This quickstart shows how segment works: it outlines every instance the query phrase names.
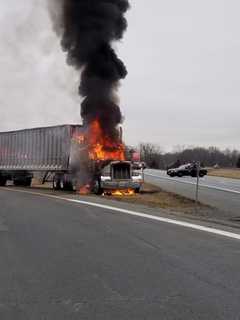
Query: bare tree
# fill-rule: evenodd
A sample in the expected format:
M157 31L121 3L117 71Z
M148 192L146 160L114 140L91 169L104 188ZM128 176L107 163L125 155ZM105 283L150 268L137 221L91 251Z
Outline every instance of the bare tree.
M176 146L173 152L164 153L159 145L154 144L150 143L141 143L138 148L130 147L128 149L128 154L131 149L140 150L141 158L142 161L146 162L147 166L151 168L162 169L166 169L172 167L177 167L182 164L190 162L199 161L202 166L207 166L211 167L217 164L221 167L236 167L236 165L240 165L240 152L237 150L231 150L229 149L221 150L216 147L212 146L208 148L198 147L189 147L185 148L182 146Z
M164 165L162 155L161 147L155 144L147 143L141 143L140 146L140 152L142 161L144 161L147 165L148 167L158 169L162 168Z

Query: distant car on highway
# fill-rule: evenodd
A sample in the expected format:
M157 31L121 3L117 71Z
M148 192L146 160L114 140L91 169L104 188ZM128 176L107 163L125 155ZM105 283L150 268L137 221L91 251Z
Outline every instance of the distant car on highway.
M168 169L167 172L167 173L170 177L174 177L176 176L180 177L187 176L197 177L197 165L194 163L189 163L180 166L177 168ZM202 177L204 177L208 173L206 169L202 168L200 168L199 172L199 176Z

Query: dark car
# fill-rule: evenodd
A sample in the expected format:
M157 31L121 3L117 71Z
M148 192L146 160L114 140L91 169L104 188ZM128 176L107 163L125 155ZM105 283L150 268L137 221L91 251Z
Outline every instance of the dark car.
M171 177L172 177L179 176L177 177L188 176L197 177L197 173L198 171L197 166L196 164L188 163L190 164L181 165L180 167L176 168L169 169L167 170L167 174ZM200 177L204 177L208 173L206 169L202 168L200 168L199 171L199 175Z

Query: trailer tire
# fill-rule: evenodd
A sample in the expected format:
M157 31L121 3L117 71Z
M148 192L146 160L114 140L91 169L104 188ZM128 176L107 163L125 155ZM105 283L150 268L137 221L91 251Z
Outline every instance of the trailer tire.
M18 180L13 180L14 187L15 186L21 186L21 182Z
M32 178L28 178L30 177L26 178L22 181L21 185L23 186L30 187L32 182Z
M73 191L73 183L69 181L65 181L64 184L64 188L63 189L67 191Z
M58 179L55 175L53 179L53 189L56 190L61 190L61 186L59 178Z
M8 180L4 177L0 177L0 186L5 186L7 181Z
M15 186L19 186L30 187L32 182L32 178L30 177L25 177L27 178L18 179L14 179L13 182Z

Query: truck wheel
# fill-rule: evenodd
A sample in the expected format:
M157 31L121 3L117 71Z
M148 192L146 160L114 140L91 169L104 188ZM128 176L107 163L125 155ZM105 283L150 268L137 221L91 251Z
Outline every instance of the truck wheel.
M14 178L13 182L15 186L23 186L27 187L31 186L32 180L32 178L27 177L29 178L15 179Z
M63 190L69 191L73 191L73 186L72 182L68 181L64 182Z
M134 190L136 194L140 193L140 188L141 187L137 188Z
M204 177L204 174L203 173L199 173L199 177L202 177L200 178Z
M56 190L60 190L61 189L60 180L59 178L55 177L53 179L53 189Z
M94 186L93 190L96 195L102 195L104 191L101 187L101 185L99 181L96 181L96 182Z
M62 177L60 180L60 190L64 190L65 185Z
M182 177L183 176L182 172L179 172L177 173L178 177Z
M15 186L21 186L22 184L20 180L13 180L14 187Z
M5 186L7 181L7 179L3 177L0 177L0 186Z
M23 182L23 184L21 185L25 186L30 187L32 182L32 178L26 178Z

